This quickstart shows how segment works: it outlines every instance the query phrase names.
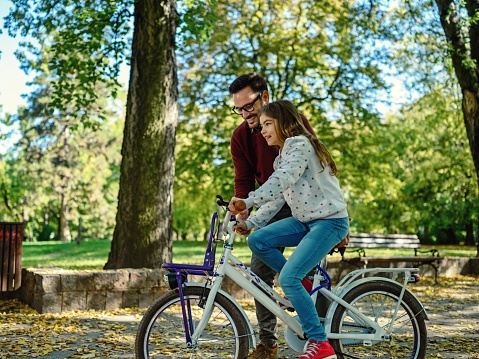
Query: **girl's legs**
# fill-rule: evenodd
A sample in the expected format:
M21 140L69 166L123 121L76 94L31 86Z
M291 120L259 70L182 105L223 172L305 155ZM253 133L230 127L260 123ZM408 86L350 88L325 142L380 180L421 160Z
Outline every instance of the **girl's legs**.
M285 294L291 302L301 320L303 328L309 339L320 341L326 341L326 335L317 315L316 309L308 293L300 282L304 276L326 256L332 248L346 236L349 226L349 218L315 220L307 223L302 223L292 216L271 224L251 234L248 238L248 244L251 250L269 266L280 274L279 280ZM297 246L288 261L276 247L293 247Z
M265 227L250 234L248 238L248 245L252 252L258 256L261 260L278 273L280 273L287 260L277 247L293 247L298 245L309 230L308 226L293 217L289 217L270 224ZM315 266L313 264L307 272Z
M283 266L282 270L279 277L279 282L285 294L292 304L301 320L303 329L308 338L314 340L322 342L327 340L326 334L320 322L315 306L310 297L309 294L301 284L301 279L328 254L331 249L337 244L347 235L349 224L348 218L340 218L338 219L325 219L308 222L309 231L300 242L288 260Z

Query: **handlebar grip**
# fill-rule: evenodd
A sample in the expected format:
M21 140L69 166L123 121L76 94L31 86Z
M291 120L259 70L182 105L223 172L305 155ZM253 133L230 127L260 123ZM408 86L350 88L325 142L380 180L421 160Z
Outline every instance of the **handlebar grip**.
M242 200L237 200L239 201L235 202L235 209L238 211L242 211L246 209L246 205L244 201Z

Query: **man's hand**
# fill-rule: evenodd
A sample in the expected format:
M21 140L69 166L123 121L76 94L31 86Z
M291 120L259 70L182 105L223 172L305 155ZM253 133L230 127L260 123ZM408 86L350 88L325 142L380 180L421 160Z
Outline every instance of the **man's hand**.
M228 208L232 214L236 215L236 214L244 212L248 213L248 211L245 207L244 209L244 200L236 197L232 197L229 203ZM243 208L242 209L238 209L242 206L237 204L242 202L243 206Z

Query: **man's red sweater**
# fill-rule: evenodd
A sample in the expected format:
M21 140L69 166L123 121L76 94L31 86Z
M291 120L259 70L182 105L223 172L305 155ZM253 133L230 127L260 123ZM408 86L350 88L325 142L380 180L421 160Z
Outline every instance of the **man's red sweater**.
M234 196L240 198L248 198L248 193L255 190L255 180L259 186L266 182L273 172L273 163L278 154L278 152L275 146L269 146L261 133L259 129L250 129L245 121L234 130L231 139L230 146L235 172L235 177ZM314 135L316 134L305 117L301 115L304 124L308 131Z

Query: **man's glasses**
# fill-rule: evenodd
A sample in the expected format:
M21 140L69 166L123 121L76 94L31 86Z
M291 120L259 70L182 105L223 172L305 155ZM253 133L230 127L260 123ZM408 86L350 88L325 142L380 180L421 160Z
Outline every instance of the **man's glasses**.
M256 98L251 102L241 107L233 107L231 111L238 115L242 115L243 110L244 111L248 112L248 113L253 111L254 109L254 103L260 99L263 93L264 92L260 92Z

